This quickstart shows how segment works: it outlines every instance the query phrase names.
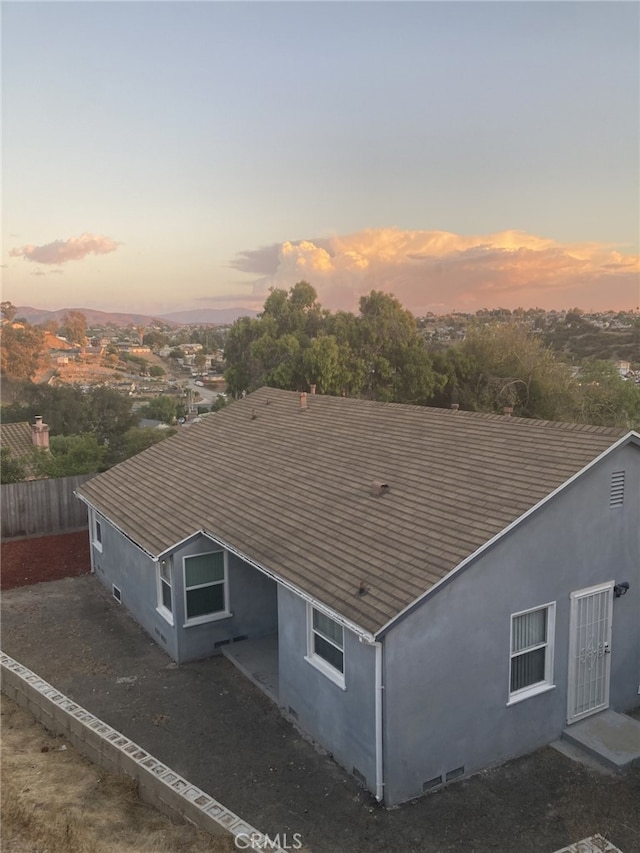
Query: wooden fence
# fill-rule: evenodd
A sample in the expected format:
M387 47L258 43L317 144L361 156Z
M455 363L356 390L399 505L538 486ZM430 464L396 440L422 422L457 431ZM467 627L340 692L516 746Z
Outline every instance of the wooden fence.
M90 474L63 478L35 480L1 485L1 534L3 539L30 536L49 535L88 527L88 515L86 505L74 496L73 492L82 483L94 476Z

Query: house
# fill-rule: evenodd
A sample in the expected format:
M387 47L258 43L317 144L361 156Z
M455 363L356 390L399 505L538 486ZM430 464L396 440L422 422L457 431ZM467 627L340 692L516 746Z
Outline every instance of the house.
M35 479L33 460L33 452L37 449L49 452L49 426L43 422L42 416L36 416L34 424L24 422L0 424L0 447L8 449L11 457L23 461L25 465L28 479Z
M640 435L624 430L262 389L83 484L77 493L89 507L93 568L98 577L174 660L180 663L222 652L254 674L281 709L387 805L397 804L447 782L536 749L557 739L565 727L608 708L625 711L638 705L640 678ZM244 649L260 664L241 663Z

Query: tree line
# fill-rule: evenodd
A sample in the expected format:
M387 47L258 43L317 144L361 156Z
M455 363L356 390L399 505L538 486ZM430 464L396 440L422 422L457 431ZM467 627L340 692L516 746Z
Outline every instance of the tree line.
M465 410L500 413L509 407L515 416L623 427L640 427L640 386L621 378L612 362L585 359L577 370L563 362L544 342L542 336L517 321L470 322L463 340L446 345L428 345L414 316L392 295L376 291L361 297L357 314L341 311L332 313L322 308L312 285L302 280L288 291L274 288L266 299L262 313L255 319L241 318L230 328L225 345L227 391L235 397L264 385L292 390L307 390L314 384L318 393L359 397L384 401L444 407L454 404Z

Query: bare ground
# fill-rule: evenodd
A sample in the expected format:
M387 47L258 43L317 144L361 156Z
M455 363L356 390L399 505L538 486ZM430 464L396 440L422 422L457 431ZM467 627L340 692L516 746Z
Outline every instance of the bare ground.
M10 590L2 595L2 649L138 744L264 833L300 833L304 844L316 853L550 853L599 832L626 853L640 853L640 767L623 776L604 775L576 763L549 747L391 810L381 809L350 775L300 736L277 708L222 657L176 666L92 575Z
M125 853L129 851L144 853L227 853L235 849L232 838L215 838L187 824L177 824L139 800L134 782L126 777L106 773L81 756L61 737L50 734L27 712L3 695L1 699L2 718L2 785L1 789L2 849L8 853Z

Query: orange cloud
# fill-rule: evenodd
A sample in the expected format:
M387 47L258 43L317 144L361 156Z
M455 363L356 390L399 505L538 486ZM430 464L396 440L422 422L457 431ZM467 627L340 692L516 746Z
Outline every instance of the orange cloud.
M238 269L263 275L254 284L254 297L263 297L271 286L288 288L304 277L317 289L320 301L326 308L354 310L361 295L375 289L394 293L404 306L418 315L427 311L472 310L483 307L525 307L565 308L575 306L596 310L631 308L640 304L640 258L636 255L626 255L602 243L564 243L514 230L488 235L465 236L439 231L405 231L390 227L328 238L285 243L242 253L233 265Z
M103 255L114 251L118 248L118 243L105 236L84 233L78 237L72 237L64 241L58 240L41 246L27 245L10 250L10 257L22 257L26 260L42 264L50 264L59 265L74 260L81 260L90 254Z

